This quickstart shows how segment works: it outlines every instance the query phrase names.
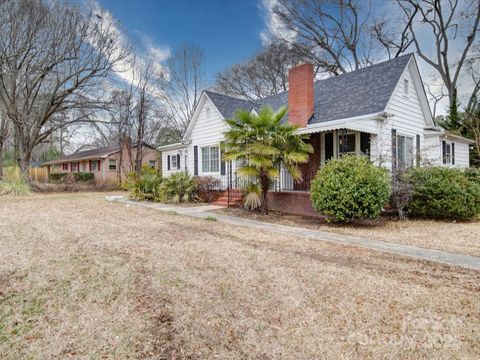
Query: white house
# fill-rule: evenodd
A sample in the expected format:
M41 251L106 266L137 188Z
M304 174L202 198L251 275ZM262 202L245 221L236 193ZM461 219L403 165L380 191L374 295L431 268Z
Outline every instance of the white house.
M310 63L292 68L289 72L289 91L252 102L208 91L203 92L184 136L181 142L161 147L163 176L169 176L172 172L185 171L196 176L213 176L232 181L236 176L236 165L223 163L220 148L224 132L229 128L224 119L232 118L237 109L256 111L263 105L270 105L275 109L287 104L290 110L284 120L299 125L298 132L310 134L310 141L315 150L308 163L303 166L304 181L300 184L295 183L284 173L275 188L281 192L271 195L272 206L292 207L292 203L303 203L302 196L296 190L308 190L315 172L330 159L346 154L366 154L377 164L393 170L400 167L433 165L455 167L469 167L469 148L472 141L446 132L435 126L416 61L412 53L345 74L314 82L313 67Z

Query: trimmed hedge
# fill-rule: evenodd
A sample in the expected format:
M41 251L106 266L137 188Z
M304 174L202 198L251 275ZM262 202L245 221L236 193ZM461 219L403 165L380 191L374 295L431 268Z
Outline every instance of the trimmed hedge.
M311 197L313 205L316 210L337 222L349 222L355 219L376 219L380 216L383 206L388 202L391 192L390 178L386 169L376 167L365 157L345 156L340 159L332 159L319 170L311 186Z
M69 173L52 173L48 174L49 181L63 181L68 174Z
M90 172L81 172L79 173L73 173L73 176L75 181L84 182L88 182L94 180L94 173Z
M413 188L413 197L408 205L409 213L414 216L438 219L455 219L462 220L471 218L480 213L480 183L478 176L473 171L439 167L430 167L428 168L415 168L409 169L406 175L408 180Z

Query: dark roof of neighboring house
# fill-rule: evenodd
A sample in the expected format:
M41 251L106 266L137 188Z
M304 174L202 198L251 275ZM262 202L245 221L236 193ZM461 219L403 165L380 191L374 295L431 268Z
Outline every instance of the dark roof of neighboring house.
M51 161L43 163L43 165L59 164L67 162L83 160L104 158L112 154L116 153L120 151L120 147L117 146L110 147L98 148L90 150L82 151L69 155L67 155ZM143 145L152 149L156 149L148 144L143 144Z
M397 58L363 68L355 71L321 80L315 81L314 86L314 114L308 123L311 124L383 112L405 68L414 54L407 54ZM284 105L288 105L288 91L283 92L254 102L206 91L209 97L225 118L232 118L236 109L243 109L249 111L253 109L257 110L263 105L269 105L275 110ZM286 115L285 121L289 120Z

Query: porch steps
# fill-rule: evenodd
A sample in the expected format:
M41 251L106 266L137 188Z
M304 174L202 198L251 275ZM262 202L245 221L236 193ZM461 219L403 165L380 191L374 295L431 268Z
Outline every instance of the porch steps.
M228 194L225 190L221 195L216 201L212 202L213 205L223 206L224 207L228 207ZM230 207L241 207L242 197L238 195L232 195L231 193L230 198Z

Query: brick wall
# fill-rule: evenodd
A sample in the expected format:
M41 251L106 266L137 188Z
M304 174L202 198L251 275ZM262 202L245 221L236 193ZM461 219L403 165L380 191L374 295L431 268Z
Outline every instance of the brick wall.
M291 191L286 191L282 192L269 192L268 196L269 204L269 209L272 210L292 214L303 215L310 216L314 216L316 217L320 215L314 210L311 200L309 192Z

